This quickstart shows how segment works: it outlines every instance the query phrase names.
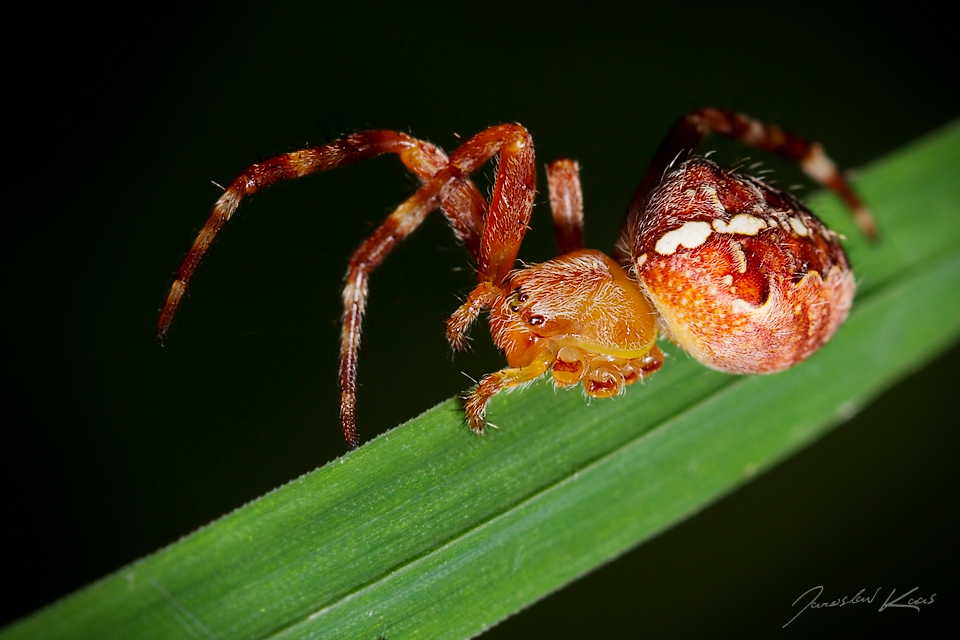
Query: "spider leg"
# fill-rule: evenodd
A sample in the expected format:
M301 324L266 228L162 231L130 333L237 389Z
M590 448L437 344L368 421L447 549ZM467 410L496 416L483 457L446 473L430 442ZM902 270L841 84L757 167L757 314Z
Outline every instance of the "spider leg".
M531 216L536 188L535 154L531 136L521 125L509 124L493 127L475 136L451 154L450 163L472 172L495 153L500 156L493 193L484 222L479 255L477 262L479 283L464 303L447 321L447 339L455 349L464 349L466 342L466 333L481 311L491 304L499 286L512 270Z
M584 248L583 233L583 202L578 163L567 159L558 159L547 166L547 177L552 216L557 237L559 255L564 255Z
M469 184L469 175L495 155L500 155L494 191L483 226L477 260L482 287L501 282L512 267L530 217L535 189L535 172L532 140L526 130L518 125L499 125L477 134L450 155L449 162L426 181L420 189L392 213L353 254L348 268L343 294L344 310L341 343L340 383L341 387L341 418L344 437L351 449L360 445L356 429L356 375L362 323L368 292L369 275L395 246L417 228L431 211L447 204Z
M751 146L757 147L798 163L805 173L825 187L835 192L851 211L858 226L871 239L877 238L877 230L871 214L819 144L811 143L800 137L772 125L768 125L731 111L706 108L691 112L676 122L659 148L634 194L624 226L621 243L629 237L636 219L643 214L648 195L658 184L675 159L695 149L709 133L716 133Z
M368 295L368 282L370 272L379 265L390 251L422 223L429 213L440 206L444 186L450 189L458 186L449 179L450 170L450 166L439 172L398 208L368 237L354 253L350 261L342 294L344 308L341 335L340 365L341 409L341 423L344 437L351 449L359 447L355 417L357 365L362 322Z
M477 135L451 154L451 164L470 165L472 171L495 153L500 154L493 194L485 218L478 262L479 281L500 284L513 268L532 213L536 184L535 154L532 138L524 127L514 124L493 127Z
M422 180L428 180L447 164L447 156L435 146L402 133L390 131L372 131L351 135L326 145L306 149L275 157L254 165L243 171L229 186L218 200L210 217L198 235L180 268L163 307L158 323L158 339L163 343L191 277L221 228L234 214L243 198L279 182L356 163L386 153L396 153L403 163ZM478 260L483 219L486 203L471 180L462 180L447 196L442 206L444 213L458 238L463 241L474 260Z
M486 407L493 396L506 389L534 381L548 371L555 357L555 353L544 353L545 357L541 357L526 366L506 368L491 374L484 376L478 386L464 400L464 410L471 430L481 435L484 431L486 424Z

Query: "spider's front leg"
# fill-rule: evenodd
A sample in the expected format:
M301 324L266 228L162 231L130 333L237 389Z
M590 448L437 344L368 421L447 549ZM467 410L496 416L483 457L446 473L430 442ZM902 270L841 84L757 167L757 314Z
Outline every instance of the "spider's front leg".
M196 269L223 226L236 212L243 199L278 183L308 175L354 164L385 153L395 153L407 167L423 181L430 179L447 163L447 156L434 145L395 131L370 131L350 135L325 145L305 149L274 157L249 167L233 180L215 204L213 212L194 241L177 274L161 312L157 327L158 340L164 343L183 296ZM444 212L459 239L463 241L472 255L478 254L485 202L470 180L461 182L447 197L443 205Z
M464 350L469 329L481 312L491 306L500 290L500 286L513 267L531 217L536 189L535 154L532 139L527 131L519 125L502 125L486 130L466 143L451 155L451 163L472 161L477 167L498 150L500 157L493 193L484 221L479 251L476 257L479 283L466 300L447 321L447 339L455 350Z
M470 217L470 210L458 213L452 202L469 183L469 175L495 155L500 156L494 192L481 227L477 227L477 249L470 251L477 263L481 282L460 314L462 328L452 334L451 344L462 344L468 327L484 307L492 302L496 288L512 268L531 214L535 189L534 151L531 136L522 126L509 124L492 127L470 139L450 155L448 163L427 180L415 194L394 211L380 227L364 242L351 259L343 292L344 312L341 345L341 414L344 437L352 448L358 446L355 417L357 356L360 342L360 330L368 292L367 285L370 273L396 245L418 226L432 210L444 205L448 217Z
M509 367L483 377L475 389L464 398L464 411L471 430L481 435L487 426L486 415L486 408L490 400L499 392L532 382L550 370L551 365L556 359L555 355L545 351L533 362L522 367Z
M354 418L357 351L359 347L360 327L367 293L366 276L393 247L414 229L432 209L440 207L456 234L474 258L479 254L486 203L468 176L475 166L449 165L447 156L434 145L395 131L371 131L351 135L328 144L282 155L251 166L234 179L217 202L211 215L191 247L178 272L161 312L157 329L158 340L163 343L185 292L197 267L222 227L233 215L244 198L280 182L356 163L384 153L394 153L426 186L392 215L361 247L353 257L344 292L345 309L341 355L341 411L344 436L353 448L358 444Z

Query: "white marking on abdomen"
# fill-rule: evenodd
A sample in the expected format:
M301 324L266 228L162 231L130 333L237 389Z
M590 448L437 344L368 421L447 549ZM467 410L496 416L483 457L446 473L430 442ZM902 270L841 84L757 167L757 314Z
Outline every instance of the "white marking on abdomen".
M655 246L655 250L662 255L671 255L676 252L679 246L681 245L687 248L695 248L703 244L712 232L710 225L708 223L699 221L685 223L682 227L666 233L658 240Z
M749 214L738 214L727 223L720 219L713 219L713 227L717 232L722 233L748 235L754 236L761 230L767 227L767 223L762 219Z

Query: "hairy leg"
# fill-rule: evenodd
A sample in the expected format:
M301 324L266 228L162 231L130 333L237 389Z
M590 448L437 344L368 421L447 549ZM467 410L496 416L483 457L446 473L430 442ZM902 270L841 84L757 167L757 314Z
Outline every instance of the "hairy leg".
M637 220L644 212L648 195L655 188L674 161L693 150L711 133L719 134L753 147L757 147L796 162L814 180L838 194L853 214L858 225L869 238L877 238L876 226L870 213L819 144L815 144L773 125L768 125L731 111L706 108L689 113L675 123L659 148L635 192L629 208L618 248L620 253L627 246Z
M536 188L535 155L531 136L521 125L499 125L479 134L451 154L451 165L458 164L473 171L494 154L500 155L493 195L485 219L478 263L479 284L456 312L447 320L447 340L456 349L465 348L467 332L482 310L491 304L500 284L514 267L517 255L531 216Z
M422 180L427 180L448 163L443 152L433 145L401 133L389 131L372 131L351 135L328 144L282 155L251 166L234 179L217 202L209 219L198 235L180 268L166 300L159 319L157 331L160 342L164 341L190 279L221 228L235 213L243 198L280 182L356 163L386 153L396 153L406 166ZM485 202L471 181L467 180L459 183L443 203L443 210L458 237L464 242L474 259L478 259L485 206Z
M547 166L547 177L551 208L558 244L558 255L564 255L584 248L583 233L583 200L577 161L565 159L558 159Z
M552 354L544 353L542 357L524 367L512 368L506 368L491 374L484 376L478 386L464 400L464 410L471 430L481 435L484 431L486 426L486 407L493 396L504 390L534 381L548 370L554 358Z
M352 449L359 445L355 417L357 359L370 272L379 265L389 252L418 226L429 213L448 201L452 194L458 194L468 182L470 174L494 156L499 156L494 192L483 223L477 259L481 288L492 289L512 268L530 217L535 189L534 151L530 135L520 125L498 125L474 136L450 155L449 162L424 183L420 189L389 216L351 257L343 293L344 311L341 339L341 418L344 437ZM467 313L471 316L452 342L462 340L469 325L479 312L478 308Z

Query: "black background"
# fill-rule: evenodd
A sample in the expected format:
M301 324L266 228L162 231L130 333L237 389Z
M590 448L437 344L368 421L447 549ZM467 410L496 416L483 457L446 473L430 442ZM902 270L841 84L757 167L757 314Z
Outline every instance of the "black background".
M956 118L955 55L941 19L877 13L862 15L798 5L760 11L737 5L618 7L613 3L380 5L356 1L337 6L235 3L215 9L138 8L126 13L90 8L70 14L35 15L21 27L23 45L11 50L7 204L8 350L13 354L4 455L3 574L13 593L5 598L0 624L29 613L341 454L336 384L340 282L351 250L416 184L392 158L273 189L245 204L202 266L164 349L153 338L156 315L177 267L223 185L246 165L364 128L399 128L452 150L458 140L499 122L520 121L532 131L541 163L563 154L581 161L589 246L611 249L627 201L646 162L674 118L700 105L733 108L820 140L842 167L860 166ZM957 382L956 347L816 444L703 513L501 625L484 637L617 637L799 635L825 629L923 631L956 611L957 418L950 419ZM459 392L501 361L479 329L473 354L451 358L441 324L473 282L469 263L437 215L375 273L360 365L359 423L366 439ZM877 604L807 612L783 631L795 598L815 585L825 585L824 600L882 587L938 596L924 611L876 611ZM550 222L540 207L520 256L529 262L547 259L554 248ZM752 152L711 140L729 164ZM772 161L784 186L804 180L794 168Z

